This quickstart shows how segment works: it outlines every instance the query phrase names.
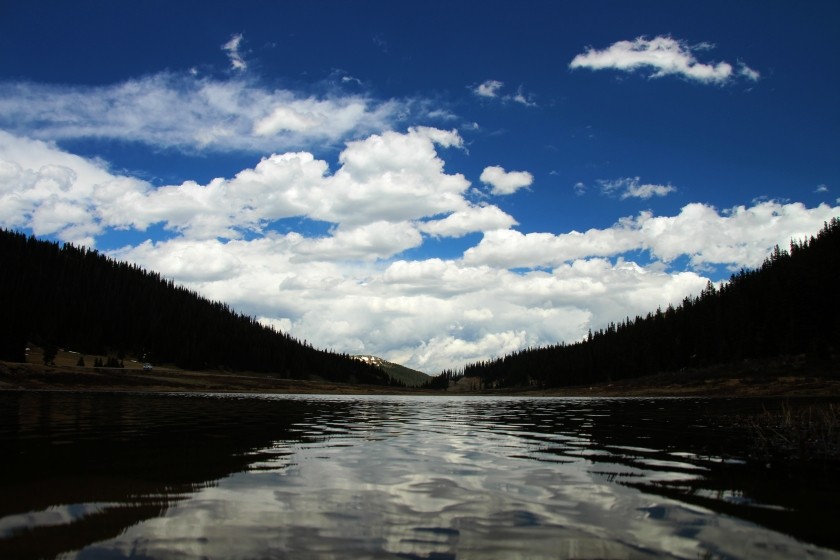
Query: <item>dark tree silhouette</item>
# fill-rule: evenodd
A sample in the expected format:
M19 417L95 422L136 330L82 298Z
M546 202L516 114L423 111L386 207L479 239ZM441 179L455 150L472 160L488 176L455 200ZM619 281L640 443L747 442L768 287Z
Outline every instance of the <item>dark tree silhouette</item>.
M803 356L814 362L836 361L840 343L840 291L837 286L840 275L840 219L834 217L815 237L791 243L790 252L775 247L762 266L754 271L741 270L719 287L709 283L697 297L686 297L680 305L611 324L578 342L524 350L495 360L469 364L464 371L465 376L480 377L486 387L579 385L730 363L747 359L759 359L783 356Z
M436 390L445 390L449 388L450 384L458 380L460 376L451 370L445 370L433 377L421 386L420 388Z
M118 363L124 356L150 356L158 363L171 363L187 369L220 369L278 374L284 377L387 385L391 380L383 370L346 355L315 349L312 345L263 325L253 318L236 312L224 303L210 301L187 289L135 265L115 261L95 251L69 244L59 245L7 230L0 230L0 257L3 267L0 279L0 361L25 361L26 341L43 346L49 342L90 355L114 356Z

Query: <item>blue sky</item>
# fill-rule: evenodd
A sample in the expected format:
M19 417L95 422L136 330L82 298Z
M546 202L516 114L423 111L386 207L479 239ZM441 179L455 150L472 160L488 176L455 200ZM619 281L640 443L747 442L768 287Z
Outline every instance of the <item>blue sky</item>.
M743 267L757 267L773 246L816 233L825 221L840 214L839 5L833 2L643 2L155 2L56 2L0 1L0 226L88 246L144 266L322 348L357 354L374 354L431 373L528 347L580 339L588 330L672 304Z

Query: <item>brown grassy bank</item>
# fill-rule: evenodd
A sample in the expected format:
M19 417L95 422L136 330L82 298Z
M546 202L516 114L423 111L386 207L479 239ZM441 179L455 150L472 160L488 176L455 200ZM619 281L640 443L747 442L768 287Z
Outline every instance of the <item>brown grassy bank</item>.
M320 394L398 394L410 391L399 388L332 383L324 381L316 381L285 379L267 374L213 371L191 371L157 367L151 371L144 371L139 367L127 368L102 368L32 364L24 364L0 362L0 390L30 390L175 392L287 393Z
M173 365L157 365L150 371L144 371L142 362L128 358L122 359L122 368L92 367L96 358L106 361L104 356L83 355L66 349L59 349L52 365L43 365L43 350L34 344L27 348L27 363L0 362L0 390L50 390L95 391L203 392L306 394L397 394L409 391L398 388L291 379L286 379L274 374L212 370L206 371L192 371L178 368ZM77 365L81 357L85 366Z
M697 370L660 374L634 379L584 386L544 389L531 388L519 389L482 390L467 378L446 392L289 379L269 374L217 371L189 371L171 367L156 367L151 371L143 371L140 363L124 359L124 368L77 367L79 355L64 351L58 353L54 366L42 365L39 351L34 347L25 364L0 362L0 390L144 391L197 392L231 392L359 394L463 394L543 396L720 396L769 397L840 396L840 375L831 367L813 367L804 362L793 360L748 363ZM92 364L92 357L85 357L86 364Z
M800 356L761 360L747 360L735 363L703 368L656 374L643 377L579 386L544 388L530 387L492 390L482 389L477 378L463 378L449 391L464 394L505 394L539 396L599 396L612 397L659 396L712 397L840 397L840 366L834 362L815 364Z

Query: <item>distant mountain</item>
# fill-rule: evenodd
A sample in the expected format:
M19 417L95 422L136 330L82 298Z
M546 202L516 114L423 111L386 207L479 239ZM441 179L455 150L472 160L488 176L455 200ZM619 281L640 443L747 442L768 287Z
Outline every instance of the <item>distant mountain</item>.
M801 357L813 364L836 364L840 359L840 219L834 217L815 237L791 243L789 252L776 247L760 268L752 271L742 270L718 287L710 283L697 297L686 297L680 305L611 324L578 342L524 350L495 360L471 364L465 367L463 376L478 378L480 386L487 388L525 386L551 387L599 383L660 373L739 363L745 360L795 356ZM453 374L449 372L434 381L445 388Z
M431 376L419 371L411 369L401 365L390 362L376 356L364 355L356 355L352 358L377 367L388 373L391 379L403 384L408 387L419 387L430 380Z
M38 240L32 236L0 229L0 361L24 362L27 341L45 349L64 347L84 354L135 357L143 362L171 364L190 370L220 370L267 373L289 378L387 385L391 379L382 369L342 354L316 349L309 344L261 324L254 318L236 313L225 304L208 300L187 289L135 265L115 261L93 250Z

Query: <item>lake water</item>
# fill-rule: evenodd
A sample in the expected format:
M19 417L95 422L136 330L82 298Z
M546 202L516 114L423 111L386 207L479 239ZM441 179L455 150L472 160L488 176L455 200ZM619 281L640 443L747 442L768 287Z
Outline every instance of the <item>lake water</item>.
M328 396L267 396L118 394L13 392L0 394L0 558L291 558L503 558L840 558L840 518L836 509L840 488L829 475L798 475L741 462L749 438L731 431L731 416L768 405L757 400Z

